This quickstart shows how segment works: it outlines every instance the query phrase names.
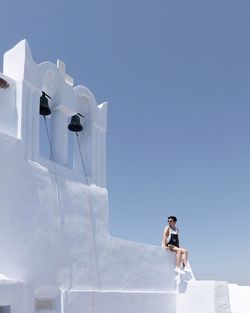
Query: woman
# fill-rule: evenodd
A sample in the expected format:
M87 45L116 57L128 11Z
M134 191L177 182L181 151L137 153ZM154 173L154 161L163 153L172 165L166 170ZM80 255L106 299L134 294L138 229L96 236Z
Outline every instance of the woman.
M174 216L169 216L168 219L168 225L165 227L163 235L162 247L176 253L176 266L175 271L178 273L183 273L180 267L181 267L181 262L185 271L190 272L191 270L188 265L187 262L188 251L186 249L182 248L179 247L179 231L177 227L176 226L177 218Z

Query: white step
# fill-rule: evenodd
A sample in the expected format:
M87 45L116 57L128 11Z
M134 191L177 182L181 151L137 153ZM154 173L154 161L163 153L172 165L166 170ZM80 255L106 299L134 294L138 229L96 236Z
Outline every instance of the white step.
M250 311L250 286L241 286L234 284L229 284L230 306L231 304L231 313L249 313Z
M229 294L228 290L228 286L226 282L204 281L191 281L187 282L183 281L179 283L176 304L177 305L176 312L179 313L231 313L230 308Z
M175 313L176 296L175 292L147 292L133 291L129 292L119 291L99 291L95 292L89 291L84 291L70 290L66 295L68 303L67 308L68 312L73 313L77 313L81 312L88 313Z

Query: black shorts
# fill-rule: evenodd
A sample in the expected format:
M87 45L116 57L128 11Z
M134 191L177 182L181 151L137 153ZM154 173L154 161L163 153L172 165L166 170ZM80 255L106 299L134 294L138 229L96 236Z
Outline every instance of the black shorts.
M179 246L171 244L167 244L167 246L172 252L173 248L177 247L178 249L179 247Z

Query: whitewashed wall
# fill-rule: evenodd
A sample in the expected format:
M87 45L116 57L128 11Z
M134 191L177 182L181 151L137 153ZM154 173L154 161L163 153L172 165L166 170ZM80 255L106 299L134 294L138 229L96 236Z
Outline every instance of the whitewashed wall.
M27 297L26 289L23 283L7 280L2 280L0 277L0 307L3 307L10 306L11 313L18 313L27 312L27 302L25 298Z
M163 303L167 313L174 313L175 294L174 255L160 248L111 237L108 230L108 193L106 189L106 120L107 104L98 106L91 92L84 86L72 87L72 81L62 69L51 63L47 62L38 65L34 62L27 42L23 41L4 55L4 76L12 85L11 89L5 89L0 91L0 100L5 102L3 112L9 119L2 127L0 123L0 239L0 272L12 279L23 280L27 285L29 311L33 313L35 294L40 290L61 290L63 311L75 312L84 305L82 295L90 291L97 292L98 307L96 312L102 312L102 300L108 311L113 299L115 305L123 304L125 312L149 312L155 303ZM50 104L53 112L51 119L51 139L55 162L41 158L39 151L39 99L42 91L47 92L52 98ZM76 145L74 149L74 169L67 168L68 148L67 119L78 112L85 115L84 131L79 137L91 185L86 184ZM81 297L76 296L76 291L81 292ZM75 296L79 300L71 302ZM9 115L12 109L16 114ZM8 100L11 105L7 106Z
M78 175L68 178L69 170L60 166L56 166L56 176L52 173L55 169L48 160L48 168L42 166L38 163L24 159L22 141L2 133L0 137L0 166L2 185L0 192L1 201L0 220L0 257L2 261L0 265L0 271L12 279L20 279L28 282L35 281L45 284L54 284L67 288L105 289L110 290L118 289L131 290L172 290L174 285L173 267L174 263L174 256L160 248L126 241L110 237L108 233L108 201L106 189L93 185L89 187L82 183Z

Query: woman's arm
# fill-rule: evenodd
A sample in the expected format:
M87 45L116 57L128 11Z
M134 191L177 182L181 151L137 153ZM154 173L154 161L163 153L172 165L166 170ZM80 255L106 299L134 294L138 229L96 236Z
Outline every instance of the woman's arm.
M166 226L163 233L162 247L164 248L168 248L167 245L167 239L169 235L169 226Z

